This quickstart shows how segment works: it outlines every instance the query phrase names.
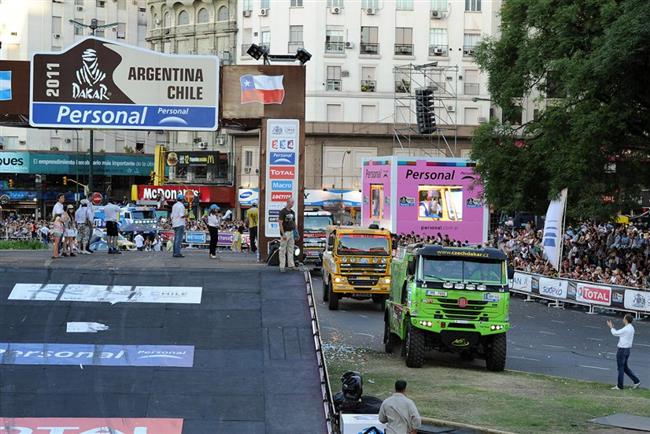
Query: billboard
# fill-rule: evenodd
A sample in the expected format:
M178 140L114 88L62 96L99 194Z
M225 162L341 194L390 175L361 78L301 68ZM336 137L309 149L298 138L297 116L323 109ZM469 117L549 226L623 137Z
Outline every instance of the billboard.
M29 86L24 82L29 73L29 62L25 61L8 61L2 60L0 63L0 114L12 116L13 115L19 115L26 116L29 112Z
M85 154L54 152L6 152L0 151L0 173L21 173L73 175L77 172L86 173L90 164L89 156ZM99 175L124 176L148 176L153 168L153 159L152 155L128 154L95 154L93 161L94 173Z
M188 130L217 130L218 124L219 59L215 56L189 56L164 54L94 37L89 37L60 53L34 53L31 68L30 125L34 127L124 129Z
M363 182L363 189L362 216L363 226L367 226L370 224L376 224L383 228L390 228L391 204L391 160L370 160L364 161L362 170Z
M280 237L278 218L280 210L285 207L286 202L290 197L295 200L294 210L299 210L299 168L298 164L300 132L298 119L267 119L266 181L265 202L265 236L270 237Z
M166 185L162 186L144 185L134 185L132 189L132 200L154 200L157 198L161 198L167 201L175 201L179 193L184 193L190 189L196 197L198 196L201 203L210 202L234 206L234 191L233 187L219 186L193 185Z

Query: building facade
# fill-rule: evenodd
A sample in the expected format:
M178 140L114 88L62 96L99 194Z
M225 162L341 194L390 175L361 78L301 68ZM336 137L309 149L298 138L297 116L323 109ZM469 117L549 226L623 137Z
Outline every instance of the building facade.
M0 60L30 60L34 52L54 52L62 50L91 34L90 29L74 25L69 20L88 25L92 19L97 19L97 25L116 24L109 28L97 29L96 36L137 46L145 47L146 20L147 16L145 0L59 0L45 1L3 0L0 4ZM41 151L82 152L87 150L89 142L89 135L88 131L62 130L46 130L0 127L0 150L15 151L37 150ZM156 138L148 132L126 132L116 131L95 131L94 148L97 152L112 153L152 153Z

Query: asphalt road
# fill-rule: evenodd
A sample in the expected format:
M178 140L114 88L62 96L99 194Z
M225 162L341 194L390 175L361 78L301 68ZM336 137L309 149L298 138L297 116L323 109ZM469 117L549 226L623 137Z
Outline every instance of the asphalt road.
M326 433L319 376L303 274L298 272L283 274L255 262L251 255L223 254L220 261L210 261L206 252L187 252L184 259L173 259L169 253L129 252L118 256L99 254L50 261L48 252L0 252L0 423L4 418L53 417L76 418L167 418L183 420L183 434L234 433L251 434ZM135 298L112 303L89 299L96 295L85 291L90 285L109 285L97 293L103 296L119 297L122 287ZM67 327L68 322L97 322L109 328L95 333L69 333ZM110 348L139 345L163 346L155 357L139 351L126 351L124 358ZM181 345L192 348L193 359L183 358L185 365L170 365L168 361L180 363L168 348ZM16 299L16 283L37 284L33 298ZM134 287L139 285L158 290L145 302ZM191 292L183 287L200 288L200 299L190 303L184 294ZM155 430L156 434L175 434L179 431ZM79 349L81 345L93 345L92 349ZM27 351L26 343L37 344ZM41 290L39 284L53 285Z
M617 373L615 356L617 340L608 330L605 322L611 318L619 329L622 325L622 316L601 314L589 315L581 310L569 308L563 309L552 308L537 302L526 302L517 297L512 297L510 315L512 326L508 334L508 350L507 369L606 383L615 383ZM322 300L322 282L318 274L313 274L313 283L317 296L320 325L325 342L383 351L383 314L379 307L371 302L346 299L340 301L339 311L330 311ZM634 322L636 333L629 365L647 388L650 382L650 320ZM457 355L431 352L428 363L452 364L459 366L484 366L484 361L478 360L471 362L461 361ZM626 377L626 385L630 382Z

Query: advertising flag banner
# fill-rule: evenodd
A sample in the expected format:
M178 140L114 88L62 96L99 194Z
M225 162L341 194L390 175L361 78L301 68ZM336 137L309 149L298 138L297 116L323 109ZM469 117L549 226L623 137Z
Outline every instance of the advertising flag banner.
M109 434L181 434L183 427L183 419L153 418L18 418L0 417L0 429L3 433L12 434L97 434L105 433Z
M241 93L241 104L253 103L272 104L282 104L285 96L285 92L283 84L283 75L276 76L258 75L245 74L240 77Z
M36 127L73 128L184 130L216 130L218 126L219 59L215 56L181 55L168 55L99 38L89 37L62 52L34 54L31 67L30 125Z
M543 247L544 253L547 259L556 270L559 270L562 251L562 237L564 229L564 215L566 206L567 194L567 189L563 189L560 194L559 198L550 202L546 215L543 234Z
M11 71L0 71L0 101L10 101L12 98L12 90L11 79L12 75Z
M294 198L294 210L298 210L301 198L298 191L299 173L299 143L300 135L298 119L267 119L266 181L265 210L266 221L265 226L265 233L267 237L280 237L278 218L280 210L285 207L288 198ZM282 158L278 160L276 154L282 154Z

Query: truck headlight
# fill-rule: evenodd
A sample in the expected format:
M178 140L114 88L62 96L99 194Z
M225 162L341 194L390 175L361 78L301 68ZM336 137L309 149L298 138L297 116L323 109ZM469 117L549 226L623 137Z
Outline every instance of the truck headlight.
M390 277L386 277L385 279L384 277L384 281L386 284L390 284L391 283L391 279Z
M339 277L337 277L334 279L335 283L341 283L342 281L343 280Z

